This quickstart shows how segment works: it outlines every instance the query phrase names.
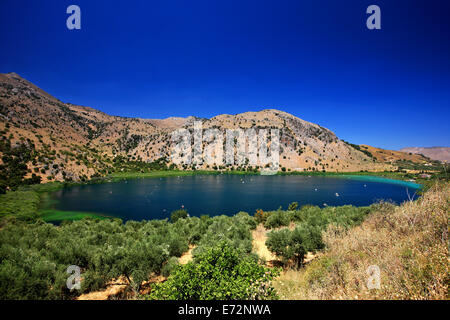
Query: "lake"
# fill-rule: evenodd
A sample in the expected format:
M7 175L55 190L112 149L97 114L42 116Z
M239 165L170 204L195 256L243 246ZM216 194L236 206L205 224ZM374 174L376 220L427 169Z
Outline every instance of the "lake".
M296 201L301 205L310 204L322 207L347 205L366 206L381 200L392 201L398 204L415 196L420 185L414 183L367 176L349 176L343 177L325 176L283 175L268 176L252 175L195 175L191 176L157 178L141 178L124 180L117 182L84 185L67 187L52 194L52 209L70 211L98 213L129 220L142 220L170 218L170 212L185 207L191 216L233 214L243 210L253 215L256 209L275 210L282 206L285 210L289 203Z

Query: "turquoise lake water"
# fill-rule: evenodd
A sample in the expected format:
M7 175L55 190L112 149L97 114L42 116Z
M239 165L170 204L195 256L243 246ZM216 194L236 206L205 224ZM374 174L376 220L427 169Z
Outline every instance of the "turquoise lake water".
M128 220L159 219L169 218L172 211L184 207L192 217L207 214L212 216L221 214L232 215L243 210L253 215L256 209L275 210L282 206L285 210L289 203L296 201L301 205L309 204L321 206L337 206L346 205L365 206L381 200L392 201L398 204L411 198L415 198L420 185L414 183L367 176L349 176L345 177L289 175L264 176L254 175L245 176L237 175L196 175L180 177L130 179L109 183L74 186L56 192L51 196L56 201L53 208L58 210L92 212L104 214Z

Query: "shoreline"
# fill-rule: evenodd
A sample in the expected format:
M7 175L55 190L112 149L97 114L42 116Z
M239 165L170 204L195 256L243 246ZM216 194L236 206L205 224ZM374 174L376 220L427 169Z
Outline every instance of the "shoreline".
M67 211L53 208L52 205L53 201L50 198L50 194L59 190L76 186L93 184L112 183L132 179L162 178L173 177L201 175L246 175L253 176L260 175L260 172L233 171L206 171L201 170L195 171L168 170L166 171L154 171L142 173L140 172L125 172L115 173L105 177L93 179L85 182L68 182L70 183L54 182L30 187L39 193L38 216L48 223L60 223L66 220L72 221L82 219L87 217L97 219L119 219L119 218L105 214L90 212ZM353 172L349 173L337 172L278 172L276 176L287 176L291 175L302 176L318 176L340 178L372 182L387 183L401 185L421 191L424 185L403 180L398 173L386 172L380 172L374 176L374 172ZM390 177L383 176L383 173L397 176L397 180Z

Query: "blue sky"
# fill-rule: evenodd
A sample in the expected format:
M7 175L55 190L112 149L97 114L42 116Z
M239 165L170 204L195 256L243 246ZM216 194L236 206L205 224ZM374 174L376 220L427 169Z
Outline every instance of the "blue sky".
M210 1L186 1L164 0L158 1L0 0L0 72L16 72L63 101L93 107L113 115L149 118L193 115L207 118L224 113L232 114L269 108L276 108L331 129L341 138L354 143L394 149L410 146L449 146L450 86L450 2L445 0L414 1L410 0L380 0L250 1L244 0ZM66 28L66 8L72 4L80 5L82 15L81 30L71 31ZM365 9L373 3L381 8L381 30L367 30Z

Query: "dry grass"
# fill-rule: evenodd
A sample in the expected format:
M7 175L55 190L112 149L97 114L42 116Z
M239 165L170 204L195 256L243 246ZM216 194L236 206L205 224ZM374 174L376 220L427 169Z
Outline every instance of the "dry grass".
M332 226L323 234L328 249L318 258L301 270L286 270L274 284L283 299L448 299L450 278L448 237L449 231L450 183L442 183L435 186L416 202L408 202L399 207L381 206L379 210L370 215L363 224L347 232ZM380 289L367 289L368 278L367 268L372 265L379 266L381 273Z
M111 281L104 290L91 292L80 295L76 300L107 300L123 294L128 286L128 280L124 277L120 277L119 279Z
M193 260L193 257L192 252L194 248L195 250L195 246L191 245L189 245L189 250L182 255L179 259L179 261L180 265L184 265Z
M260 225L258 225L256 229L252 231L252 239L253 250L251 250L259 256L259 257L265 261L270 264L272 260L273 261L277 260L276 256L271 252L270 252L265 244L265 243L267 239L267 231L261 223Z

